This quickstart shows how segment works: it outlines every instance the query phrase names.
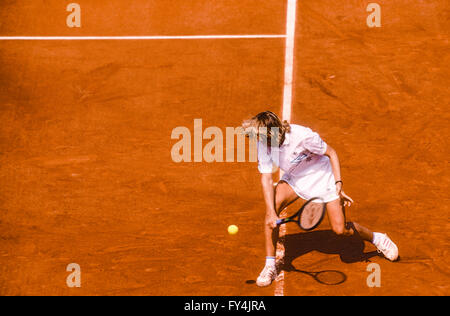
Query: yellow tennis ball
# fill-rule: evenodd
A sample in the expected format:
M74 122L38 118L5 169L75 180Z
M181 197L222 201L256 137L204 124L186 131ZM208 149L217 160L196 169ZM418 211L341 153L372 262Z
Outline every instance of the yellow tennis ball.
M238 227L235 225L230 225L228 228L228 233L231 235L233 235L237 233L238 231Z

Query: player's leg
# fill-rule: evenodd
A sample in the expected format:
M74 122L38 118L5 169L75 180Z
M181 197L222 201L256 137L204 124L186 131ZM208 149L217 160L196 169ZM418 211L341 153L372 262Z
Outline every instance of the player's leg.
M386 258L392 261L398 260L398 248L386 234L384 234L373 232L367 228L355 222L346 223L345 221L344 210L338 198L337 200L327 203L327 210L329 221L333 231L338 235L349 236L353 235L355 229L362 239L371 242L377 247L379 251L383 253Z
M266 255L266 260L264 268L257 279L256 284L259 286L269 286L276 277L277 273L275 262L276 258L276 246L278 239L279 230L278 227L274 229L269 225L266 220L265 225L265 233ZM283 181L280 181L275 188L275 209L278 214L291 203L298 199L298 195L293 190L290 185Z
M275 186L275 209L278 215L280 214L282 210L295 201L299 198L298 196L288 183L281 181ZM266 256L271 257L275 257L276 246L278 239L279 231L278 227L273 230L266 221L265 229L266 251Z
M350 236L353 235L355 229L363 239L370 242L373 240L373 233L368 229L356 223L352 223L352 225L347 225L344 214L343 206L341 204L339 199L334 200L334 201L327 203L327 212L330 224L333 231L338 235Z

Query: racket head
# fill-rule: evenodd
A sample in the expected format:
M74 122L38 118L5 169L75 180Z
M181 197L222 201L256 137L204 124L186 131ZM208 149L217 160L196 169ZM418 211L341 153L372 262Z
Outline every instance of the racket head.
M299 214L298 219L298 226L305 231L310 231L314 229L319 226L323 219L325 214L326 208L326 204L324 200L318 196L307 201L302 207Z

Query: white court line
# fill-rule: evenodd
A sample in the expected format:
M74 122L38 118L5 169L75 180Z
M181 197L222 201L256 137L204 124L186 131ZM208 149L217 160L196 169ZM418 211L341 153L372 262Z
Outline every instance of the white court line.
M286 41L285 68L284 88L283 107L282 118L289 122L291 118L292 98L293 91L292 86L293 82L294 60L295 31L296 27L296 16L297 0L288 0L287 23L286 30L287 28Z
M286 28L287 32L286 39L285 67L284 90L283 98L282 119L290 122L291 118L292 105L293 85L294 59L295 31L296 26L297 0L288 0L287 19L287 24ZM281 225L279 231L279 240L277 244L276 255L276 260L284 262L285 252L285 247L284 243L286 234L287 232L286 225ZM277 277L274 295L277 296L284 296L284 281L285 277L283 269ZM279 216L285 217L286 215L284 209ZM280 170L280 180L283 174Z
M259 39L282 38L286 38L286 35L272 35L267 35L191 35L169 36L0 36L0 41L82 41L105 40L187 40L210 39Z

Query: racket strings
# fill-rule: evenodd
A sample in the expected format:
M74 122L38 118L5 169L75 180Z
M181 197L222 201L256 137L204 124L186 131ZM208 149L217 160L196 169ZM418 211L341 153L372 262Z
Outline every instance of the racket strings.
M322 203L308 203L310 204L306 205L300 216L300 219L299 219L301 227L306 228L304 229L309 229L317 225L321 220L323 216L324 208L324 204Z

